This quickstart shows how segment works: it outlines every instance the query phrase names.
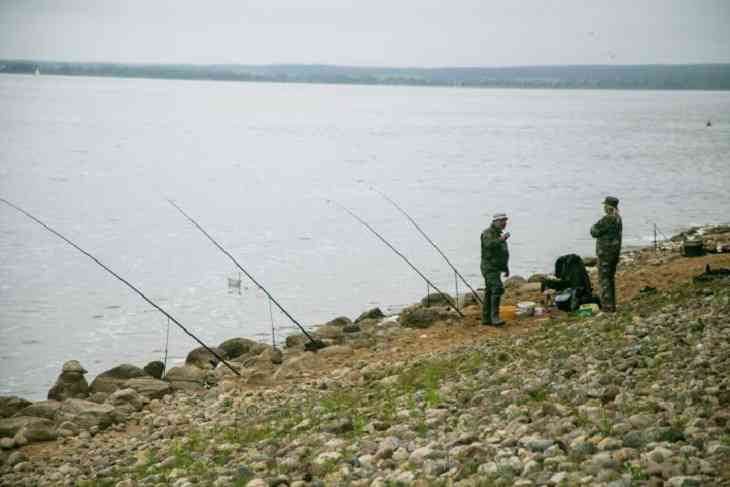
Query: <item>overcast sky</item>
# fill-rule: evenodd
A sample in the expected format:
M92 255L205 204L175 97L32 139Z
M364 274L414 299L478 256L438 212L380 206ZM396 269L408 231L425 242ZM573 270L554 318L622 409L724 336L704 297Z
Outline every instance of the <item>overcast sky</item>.
M548 64L610 64L730 62L730 0L557 0L551 1L489 0L247 0L230 1L78 0L0 0L0 58L72 61L229 63L252 64L291 63L316 63L377 66L494 66Z

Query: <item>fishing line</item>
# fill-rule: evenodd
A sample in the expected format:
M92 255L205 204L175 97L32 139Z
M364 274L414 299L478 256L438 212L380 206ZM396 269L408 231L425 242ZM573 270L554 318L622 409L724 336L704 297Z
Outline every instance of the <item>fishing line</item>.
M261 290L265 293L268 297L302 332L310 341L312 350L324 348L324 343L320 340L316 340L305 330L303 326L288 313L278 302L249 272L245 270L233 256L224 248L206 231L202 227L197 221L190 216L179 206L171 199L166 200L174 207L202 233L220 250Z
M371 226L367 222L350 210L337 202L332 200L325 200L329 203L333 204L349 214L379 238L384 243L407 263L421 278L425 280L427 284L434 288L439 294L459 316L463 318L464 316L458 308L454 304L451 298L444 293L419 270L399 251L383 237Z
M189 331L178 321L162 308L151 300L137 288L112 270L91 254L25 210L5 199L0 198L0 202L4 203L18 211L34 221L88 257L105 270L138 294L143 299L162 313L179 327L187 334L236 374L240 376L240 373L235 369L223 358L210 348L197 337Z
M471 291L477 301L482 305L482 300L477 293L459 272L440 248L425 232L415 220L397 203L383 192L370 185L370 189L378 194L389 202L409 220L417 230L437 251L454 272Z

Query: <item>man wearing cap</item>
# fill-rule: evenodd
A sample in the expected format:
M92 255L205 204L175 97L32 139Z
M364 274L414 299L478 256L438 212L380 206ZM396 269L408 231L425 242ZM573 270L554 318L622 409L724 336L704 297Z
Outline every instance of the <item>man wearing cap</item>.
M499 311L501 296L504 291L500 274L504 272L506 277L510 275L508 266L509 254L507 240L510 236L508 232L504 232L508 220L505 213L498 213L493 216L492 225L481 233L481 271L485 280L485 297L483 305L482 325L502 326L505 322L499 318Z
M608 195L603 202L605 215L591 227L590 232L592 237L596 238L596 252L598 260L599 280L600 284L602 309L607 312L615 312L616 303L615 294L615 275L621 249L622 237L622 221L618 209L619 199Z

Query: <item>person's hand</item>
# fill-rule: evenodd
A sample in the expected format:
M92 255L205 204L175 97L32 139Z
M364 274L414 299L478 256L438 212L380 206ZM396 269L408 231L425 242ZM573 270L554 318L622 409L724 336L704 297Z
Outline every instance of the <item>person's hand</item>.
M505 271L504 275L505 277L509 277L510 275L510 273L508 269L507 271Z
M505 241L510 237L510 233L508 232L506 232L500 236L500 240Z

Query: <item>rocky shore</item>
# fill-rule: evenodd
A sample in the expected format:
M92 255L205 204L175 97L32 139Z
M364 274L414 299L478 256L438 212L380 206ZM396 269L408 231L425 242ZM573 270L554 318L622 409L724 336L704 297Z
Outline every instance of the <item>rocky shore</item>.
M386 317L374 308L353 321L343 316L317 328L316 335L329 345L316 353L304 351L304 337L290 336L283 351L238 337L222 343L215 350L242 374L240 378L204 349L192 350L184 366L171 369L162 381L159 364L118 366L86 383L82 364L69 360L46 401L32 403L16 397L0 397L0 485L25 486L285 486L368 485L543 486L685 486L730 485L730 276L713 270L730 267L728 252L683 258L681 236L655 249L638 249L623 254L617 277L620 311L586 318L555 311L546 316L517 319L500 329L479 326L480 308L466 296L461 299L463 319L432 295L395 316ZM730 227L706 227L685 233L684 237L703 237L706 249L720 253L730 241ZM540 300L540 284L513 278L505 301Z

